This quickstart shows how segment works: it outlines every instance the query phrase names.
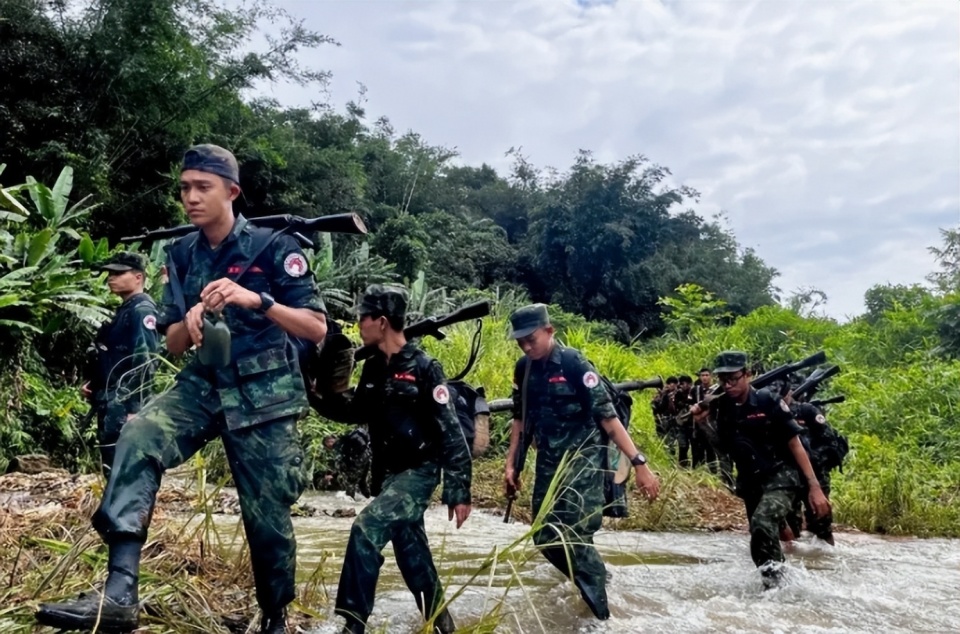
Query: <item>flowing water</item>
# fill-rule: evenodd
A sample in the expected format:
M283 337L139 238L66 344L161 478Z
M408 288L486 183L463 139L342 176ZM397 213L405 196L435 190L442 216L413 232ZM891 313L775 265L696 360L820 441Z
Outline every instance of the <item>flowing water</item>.
M530 527L519 523L503 524L501 516L485 511L474 512L460 531L448 520L446 508L431 508L426 515L426 529L448 597L461 586L465 590L450 607L459 626L468 628L505 596L502 622L496 631L561 634L576 632L871 632L960 632L960 540L895 538L839 533L836 548L806 537L787 547L788 574L781 588L765 592L749 556L748 537L745 533L662 533L602 531L595 538L609 569L608 588L612 617L608 622L596 622L570 582L566 580L539 556L517 564L517 578L506 563L470 582L470 578L492 551L521 537ZM299 572L305 579L321 561L331 600L321 609L330 614L343 554L353 518L322 517L295 519L299 548ZM388 544L370 627L391 632L415 632L421 623L412 595L404 587ZM304 501L326 512L352 507L359 511L363 506L340 493L308 495ZM312 634L339 633L340 619L332 618Z

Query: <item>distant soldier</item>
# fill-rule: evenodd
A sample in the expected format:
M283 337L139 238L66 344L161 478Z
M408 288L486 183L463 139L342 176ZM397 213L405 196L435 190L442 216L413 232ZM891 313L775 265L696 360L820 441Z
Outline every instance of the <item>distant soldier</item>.
M142 256L130 252L118 252L99 268L108 273L107 283L111 293L121 298L122 302L113 319L101 326L90 349L91 363L89 380L81 388L83 395L90 400L97 419L97 435L104 477L108 478L114 457L116 443L125 422L138 412L149 397L156 365L152 357L158 349L157 308L152 298L144 292L145 262Z
M655 430L658 436L665 444L671 454L675 453L677 441L671 409L671 402L678 386L678 378L670 375L662 389L658 391L652 400L651 406L655 422Z
M717 358L715 371L726 394L710 402L709 408L715 412L720 440L724 449L732 455L737 467L736 493L744 500L751 533L751 554L766 587L776 586L782 577L783 554L780 543L780 528L791 512L797 497L807 490L809 503L816 517L825 517L830 511L830 505L822 490L800 437L802 429L794 419L787 404L765 390L758 391L751 386L746 353L738 352L723 352ZM691 410L695 417L705 417L708 412L695 404Z
M693 400L691 392L693 386L691 377L687 375L681 375L678 380L678 386L672 396L669 410L675 421L675 431L678 447L678 462L681 467L691 467L690 456L694 430L693 429L694 423L692 417L684 416L689 410L691 406L697 402Z

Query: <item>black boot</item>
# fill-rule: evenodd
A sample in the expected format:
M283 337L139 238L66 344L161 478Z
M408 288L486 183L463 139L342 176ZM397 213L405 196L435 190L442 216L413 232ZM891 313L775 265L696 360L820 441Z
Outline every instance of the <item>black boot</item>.
M66 630L88 630L97 625L100 630L107 632L128 632L137 628L139 621L138 578L141 543L133 540L122 540L109 545L108 575L103 592L81 593L78 598L66 602L41 604L36 614L37 621L42 624Z
M261 620L259 634L283 634L286 630L286 610L282 609L278 611L264 614Z
M106 632L129 632L138 628L139 604L123 605L108 596L103 596L99 591L89 593L81 593L78 598L61 603L47 603L41 604L36 614L36 620L41 624L65 630L91 630L99 622L98 630Z
M448 610L446 608L434 619L433 630L435 634L452 634L455 632L456 628L455 624Z
M354 618L347 616L346 621L340 634L365 634L365 623L362 622Z

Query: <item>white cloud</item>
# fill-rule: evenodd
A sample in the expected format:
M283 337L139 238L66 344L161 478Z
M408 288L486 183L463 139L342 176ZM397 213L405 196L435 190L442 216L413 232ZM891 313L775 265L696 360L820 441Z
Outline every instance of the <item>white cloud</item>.
M356 81L368 86L368 113L388 116L399 130L413 129L433 143L459 148L464 162L507 168L506 149L520 145L536 164L566 167L580 148L593 149L600 160L614 161L639 152L672 170L675 180L696 187L703 195L698 209L705 215L724 209L739 240L783 273L781 287L818 286L831 296L826 310L839 317L861 311L863 292L876 282L917 283L935 266L926 247L939 241L937 227L960 224L960 4L945 1L849 2L682 0L641 0L595 3L560 0L486 1L380 1L324 2L288 0L280 3L311 27L340 39L344 46L317 50L306 61L333 71L332 102L339 105L356 96ZM272 86L271 92L287 104L306 104L317 95L287 86Z

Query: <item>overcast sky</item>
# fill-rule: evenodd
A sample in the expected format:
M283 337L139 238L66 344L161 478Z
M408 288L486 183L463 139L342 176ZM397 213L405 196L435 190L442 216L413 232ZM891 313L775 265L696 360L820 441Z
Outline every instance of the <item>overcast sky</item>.
M385 114L398 131L415 130L431 143L457 148L465 164L489 163L506 173L505 151L516 145L537 165L567 168L581 147L606 163L640 153L672 170L677 183L689 184L703 194L696 210L706 217L724 210L738 239L781 272L778 284L787 293L805 285L820 288L830 296L826 311L839 319L862 312L864 291L876 283L919 283L935 264L926 247L939 243L938 228L960 226L960 5L957 1L619 0L611 1L541 0L380 1L280 0L279 4L312 28L338 39L342 47L325 46L303 57L311 65L334 72L328 100L338 108L357 95L357 81L368 87L366 108L371 120ZM296 87L276 84L269 92L286 105L306 105L322 96Z

